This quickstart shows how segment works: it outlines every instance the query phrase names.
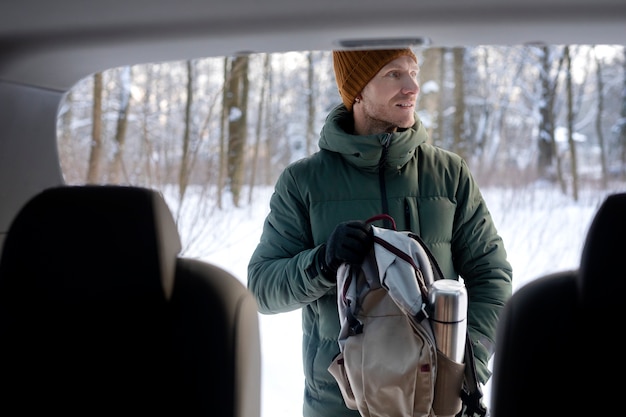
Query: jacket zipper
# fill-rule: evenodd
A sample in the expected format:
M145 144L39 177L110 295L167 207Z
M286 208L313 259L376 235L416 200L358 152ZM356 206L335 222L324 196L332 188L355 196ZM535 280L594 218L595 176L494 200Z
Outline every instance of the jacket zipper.
M410 207L408 202L406 198L404 200L404 210L405 222L405 226L408 230L412 230L411 226L411 218Z
M379 185L381 192L382 213L389 214L387 197L386 188L385 175L385 171L384 167L387 159L392 134L389 133L383 138L382 143L383 147L380 159L378 164L379 176ZM392 226L390 220L384 219L384 228L391 228Z

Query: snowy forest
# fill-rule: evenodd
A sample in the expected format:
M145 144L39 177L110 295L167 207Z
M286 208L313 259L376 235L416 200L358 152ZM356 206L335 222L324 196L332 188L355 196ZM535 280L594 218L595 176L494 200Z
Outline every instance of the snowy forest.
M206 232L200 227L180 224L190 209L197 220L227 206L241 207L251 204L260 189L271 187L285 165L316 151L318 135L327 113L341 101L334 80L330 51L311 51L268 54L254 54L120 67L96 73L80 81L65 97L58 116L58 145L62 168L67 184L131 184L164 190L172 203L179 226L194 229L187 239L186 246ZM585 189L618 190L626 181L626 47L608 45L526 45L415 49L420 64L418 114L428 129L432 143L464 156L482 188L495 187L522 190L539 183L548 184L574 202Z
M312 51L223 57L115 68L91 75L77 84L66 96L58 116L58 146L63 173L68 184L105 183L138 185L162 190L177 221L184 247L183 256L202 258L225 269L245 283L247 263L259 237L274 181L286 165L317 150L318 135L328 111L341 101L334 80L330 51ZM415 49L421 67L418 112L429 132L432 143L463 155L479 184L504 241L514 273L513 290L546 273L577 267L587 227L597 206L609 192L626 192L626 48L622 46L536 46ZM301 416L303 384L301 361L301 318L299 309L290 313L260 316L263 364L262 399L264 417ZM484 389L487 401L491 393L489 384Z

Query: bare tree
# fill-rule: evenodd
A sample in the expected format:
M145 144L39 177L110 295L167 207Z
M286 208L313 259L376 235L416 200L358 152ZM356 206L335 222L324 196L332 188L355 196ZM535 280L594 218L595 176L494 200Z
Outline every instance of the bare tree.
M273 98L275 97L274 92L274 73L272 64L273 60L272 55L269 55L267 64L269 71L267 75L267 101L268 105L265 114L265 118L266 134L267 138L265 142L263 163L263 185L271 184L273 180L272 159L272 154L271 150L273 145L272 140L275 129L275 118L272 109Z
M223 60L223 78L222 101L222 108L220 121L219 138L219 164L216 195L217 201L217 206L221 209L223 206L223 195L225 187L227 171L226 144L226 127L228 122L229 100L228 80L231 75L229 71L230 62L230 58L226 57Z
M555 156L556 150L554 146L554 136L553 101L553 95L554 89L550 75L551 66L550 51L549 47L543 46L541 49L541 54L540 58L541 66L540 76L541 88L540 125L538 143L538 172L540 176L544 178L548 176L549 169Z
M217 185L208 196L221 207L223 189L238 193L238 185L272 184L287 163L313 151L315 133L323 121L319 117L340 101L333 78L331 53L269 54L267 60L251 61L247 74L251 83L250 99L259 104L244 112L242 103L231 99L245 99L249 94L232 95L235 58L226 59L222 75L219 57L195 61L194 87L190 92L186 61L132 67L131 87L125 86L123 67L81 80L67 97L59 114L59 151L64 174L68 182L122 182L174 189L184 192L188 186L203 184ZM623 48L604 45L598 52L599 65L596 82L586 84L585 79L593 69L594 58L581 55L590 48L570 47L569 53L574 72L569 82L571 110L567 109L567 89L563 47L484 47L461 50L426 49L422 51L419 113L435 144L455 150L477 166L484 176L499 181L510 173L536 173L559 184L563 190L570 188L570 154L556 150L556 129L571 117L570 132L604 142L603 176L608 180L611 170L626 164L626 123L626 68L622 62ZM254 143L246 144L244 123L237 146L234 124L242 115L254 118ZM580 181L596 155L576 141ZM241 159L233 165L232 152L238 145L242 151L233 151ZM211 106L224 111L223 118L210 111ZM243 168L242 178L235 177L237 163ZM531 177L518 175L516 184L522 184ZM606 152L607 140L616 145L611 153ZM209 91L215 95L212 103L207 99ZM529 137L538 145L529 148ZM538 60L533 53L544 53Z
M255 133L255 141L253 149L253 154L251 160L251 166L249 180L249 191L248 202L252 204L253 196L253 191L256 184L257 170L260 155L260 151L263 135L262 129L265 113L266 95L267 85L269 82L269 75L271 70L269 54L265 54L263 61L263 76L261 80L261 89L259 97L259 108L257 118Z
M423 61L420 67L420 78L421 90L419 103L421 110L422 120L432 142L436 142L436 138L441 136L439 118L441 106L441 97L443 48L428 48L423 53Z
M182 138L182 145L180 162L178 180L179 203L182 204L189 183L190 167L190 157L192 122L192 105L194 98L194 90L193 85L194 77L193 70L194 68L191 60L186 61L187 67L186 100L184 116L184 132Z
M109 171L109 179L111 183L119 183L123 167L123 161L124 149L128 124L128 117L130 106L130 89L132 81L132 76L131 67L127 66L120 69L120 84L119 105L116 129L114 139L115 147L113 155L113 159Z
M150 66L145 69L145 81L143 84L144 93L141 101L140 112L138 119L139 124L138 128L140 141L139 145L141 164L141 170L144 174L146 185L150 186L156 183L160 183L160 175L161 171L155 167L155 151L153 143L150 139L150 129L152 114L155 113L155 97L153 91L153 80L158 77L158 65Z
M453 136L452 135L453 150L463 158L468 159L466 147L467 143L467 138L465 132L465 89L464 66L465 48L456 47L452 49L453 57L454 87L454 105Z
M563 55L565 60L566 89L567 103L567 124L568 144L570 159L570 172L572 180L572 194L574 201L578 200L578 175L576 147L573 137L573 130L575 114L573 108L573 97L572 76L571 55L569 46L565 46Z
M74 99L75 91L71 90L65 96L59 111L59 130L58 141L60 161L66 181L72 182L76 178L82 178L82 173L74 155L77 148L73 142L72 127L72 121L74 117L74 107L75 109Z
M312 50L307 53L307 60L308 64L307 69L307 113L306 122L305 145L305 151L308 156L313 152L313 144L315 139L316 133L314 129L316 114L315 97L316 85L314 68L315 62Z
M623 179L626 179L626 48L622 48L622 69L623 67L622 75L623 79L622 98L622 105L620 111L620 117L617 130L618 132L618 142L621 149L621 162L620 166L622 167L621 171Z
M540 58L541 68L540 67L541 99L538 145L539 155L537 168L540 177L549 179L551 170L552 164L556 163L555 173L558 182L561 186L562 191L566 194L567 188L563 176L561 164L562 162L557 151L557 147L555 135L554 101L555 99L558 79L564 58L563 53L558 60L558 66L554 77L550 76L554 59L552 47L542 46Z
M248 68L249 58L246 54L234 58L231 64L229 81L227 89L228 117L228 153L227 160L228 178L234 205L239 208L239 202L244 176L244 170L245 150L247 139L247 105L249 84L248 75Z
M602 119L604 111L604 83L602 71L602 64L597 54L594 55L596 66L596 79L597 101L597 106L595 122L595 128L600 150L601 177L602 187L606 189L608 182L608 171L607 167L605 143L602 126Z
M102 108L103 86L103 75L101 71L93 75L93 96L92 119L92 137L86 182L90 184L94 184L98 183L103 150L102 127Z

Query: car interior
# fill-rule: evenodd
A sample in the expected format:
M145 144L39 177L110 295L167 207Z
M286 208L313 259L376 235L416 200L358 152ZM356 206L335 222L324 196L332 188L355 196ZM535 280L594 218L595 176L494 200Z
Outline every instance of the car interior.
M61 186L47 189L28 202L15 219L5 242L0 271L0 323L2 334L0 369L4 385L2 405L3 413L45 414L52 409L67 415L112 415L124 410L124 414L154 414L242 416L254 415L259 405L260 352L256 302L239 281L221 269L198 260L179 258L181 244L174 220L161 194L144 187L96 186Z
M525 45L545 44L624 45L626 37L626 3L622 0L474 0L303 1L283 0L109 0L101 3L76 0L25 0L5 2L0 6L0 372L3 386L0 404L5 415L60 412L67 415L164 413L185 415L261 417L261 377L260 338L256 304L239 279L215 265L181 255L180 235L161 193L141 186L67 185L60 164L57 133L59 106L75 84L91 74L120 66L256 53L406 46ZM581 255L580 268L540 278L513 294L500 323L494 364L490 413L492 417L616 414L620 407L621 346L614 340L621 332L620 296L624 293L624 273L619 264L625 249L625 194L615 193L598 209Z
M621 405L619 400L624 384L609 375L620 375L625 363L621 359L613 360L611 350L621 351L614 334L620 326L618 317L622 314L620 298L626 289L621 261L624 251L622 237L626 231L626 193L617 193L610 196L603 202L592 220L581 255L580 266L577 270L557 272L537 279L516 291L508 302L500 319L493 369L491 416L556 415L601 415L618 413Z

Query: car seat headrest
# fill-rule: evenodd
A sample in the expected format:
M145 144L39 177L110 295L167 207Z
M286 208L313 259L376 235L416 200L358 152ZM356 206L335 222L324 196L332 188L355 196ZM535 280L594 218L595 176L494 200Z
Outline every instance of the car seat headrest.
M621 303L621 298L626 289L626 273L624 267L626 255L626 193L612 194L601 204L589 228L582 253L578 281L579 293L582 297L582 306L597 309L617 308L616 303Z
M107 299L130 302L139 298L167 299L172 295L177 255L181 249L180 238L173 218L161 194L147 188L117 186L62 186L45 190L27 202L14 220L7 234L0 264L0 286L8 293L71 302L80 297L82 303Z

